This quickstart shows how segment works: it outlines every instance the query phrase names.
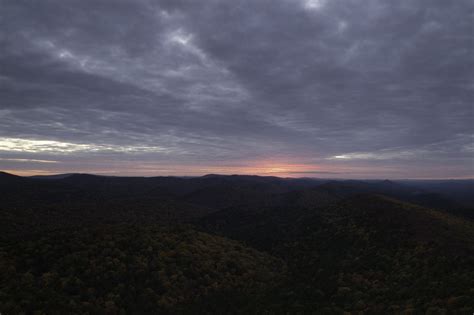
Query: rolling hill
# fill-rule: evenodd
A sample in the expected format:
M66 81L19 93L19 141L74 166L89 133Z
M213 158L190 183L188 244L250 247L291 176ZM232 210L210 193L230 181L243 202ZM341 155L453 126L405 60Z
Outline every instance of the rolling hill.
M282 261L244 246L236 242L192 230L184 227L172 228L145 226L118 225L95 228L61 230L44 234L26 241L0 247L0 309L7 314L26 313L68 314L79 313L107 314L134 313L154 313L173 314L184 312L188 313L220 310L253 307L258 308L255 298L264 293L282 280L285 268Z
M78 174L29 178L0 173L0 258L0 309L13 313L151 313L238 313L299 314L314 313L341 314L345 312L371 314L427 313L438 314L471 314L474 309L474 229L471 209L458 196L466 196L470 181L434 183L435 191L427 189L431 184L415 182L289 179L271 177L210 175L191 178L165 177L112 177Z

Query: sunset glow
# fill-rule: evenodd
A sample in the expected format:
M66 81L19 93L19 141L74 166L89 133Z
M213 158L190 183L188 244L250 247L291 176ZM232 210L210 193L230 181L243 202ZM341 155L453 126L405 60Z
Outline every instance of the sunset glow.
M197 1L121 1L116 5L100 1L34 1L7 1L0 12L4 26L0 60L0 170L9 170L17 174L51 174L77 172L134 176L197 176L210 173L263 175L291 177L359 178L474 178L473 84L472 23L464 0L426 4L419 1L331 1L327 0L213 1L197 5Z

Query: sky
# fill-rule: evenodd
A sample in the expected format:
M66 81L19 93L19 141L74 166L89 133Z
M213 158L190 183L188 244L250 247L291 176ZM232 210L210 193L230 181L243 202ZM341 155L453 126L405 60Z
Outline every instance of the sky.
M0 0L0 170L25 175L79 172L112 175L138 176L225 174L252 174L291 177L356 178L474 178L474 1L467 0L140 0Z

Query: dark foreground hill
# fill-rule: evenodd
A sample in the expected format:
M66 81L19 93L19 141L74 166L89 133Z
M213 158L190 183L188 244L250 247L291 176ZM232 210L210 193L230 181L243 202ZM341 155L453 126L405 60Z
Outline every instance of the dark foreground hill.
M30 240L0 247L0 309L6 314L32 313L39 314L71 314L75 313L108 314L176 313L181 312L226 312L236 309L259 309L257 298L279 283L285 270L282 261L258 252L233 241L184 228L167 228L152 226L136 226L120 225L86 229L76 229L51 232Z
M406 313L455 313L468 314L474 307L474 227L471 222L443 212L414 205L378 195L357 195L312 211L292 209L294 211L269 210L264 213L244 211L241 215L234 209L210 215L199 222L209 231L240 240L283 259L287 262L290 281L282 288L280 301L287 301L280 305L280 309L292 313L297 312L308 313L318 310L333 314L346 312L375 314Z
M26 178L0 173L0 312L7 314L143 314L156 313L229 314L345 314L473 314L474 308L474 232L469 195L470 181L428 183L380 181L338 181L247 176L228 176L212 175L195 178L156 177L152 178L124 178L73 174L43 178Z
M471 223L440 212L400 202L380 196L358 196L341 202L330 213L305 219L294 239L276 250L289 257L288 262L302 293L307 286L313 286L320 295L309 294L306 304L319 299L319 303L332 302L327 306L337 305L351 312L360 311L378 314L408 311L417 313L468 312L474 308L474 268L474 228Z

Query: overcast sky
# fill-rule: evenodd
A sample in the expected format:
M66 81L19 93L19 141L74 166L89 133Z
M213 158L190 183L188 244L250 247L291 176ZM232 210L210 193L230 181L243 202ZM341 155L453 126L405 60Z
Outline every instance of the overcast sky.
M83 172L119 175L197 175L209 173L251 173L281 176L367 178L474 178L474 2L470 0L181 0L0 0L0 169L20 174Z

